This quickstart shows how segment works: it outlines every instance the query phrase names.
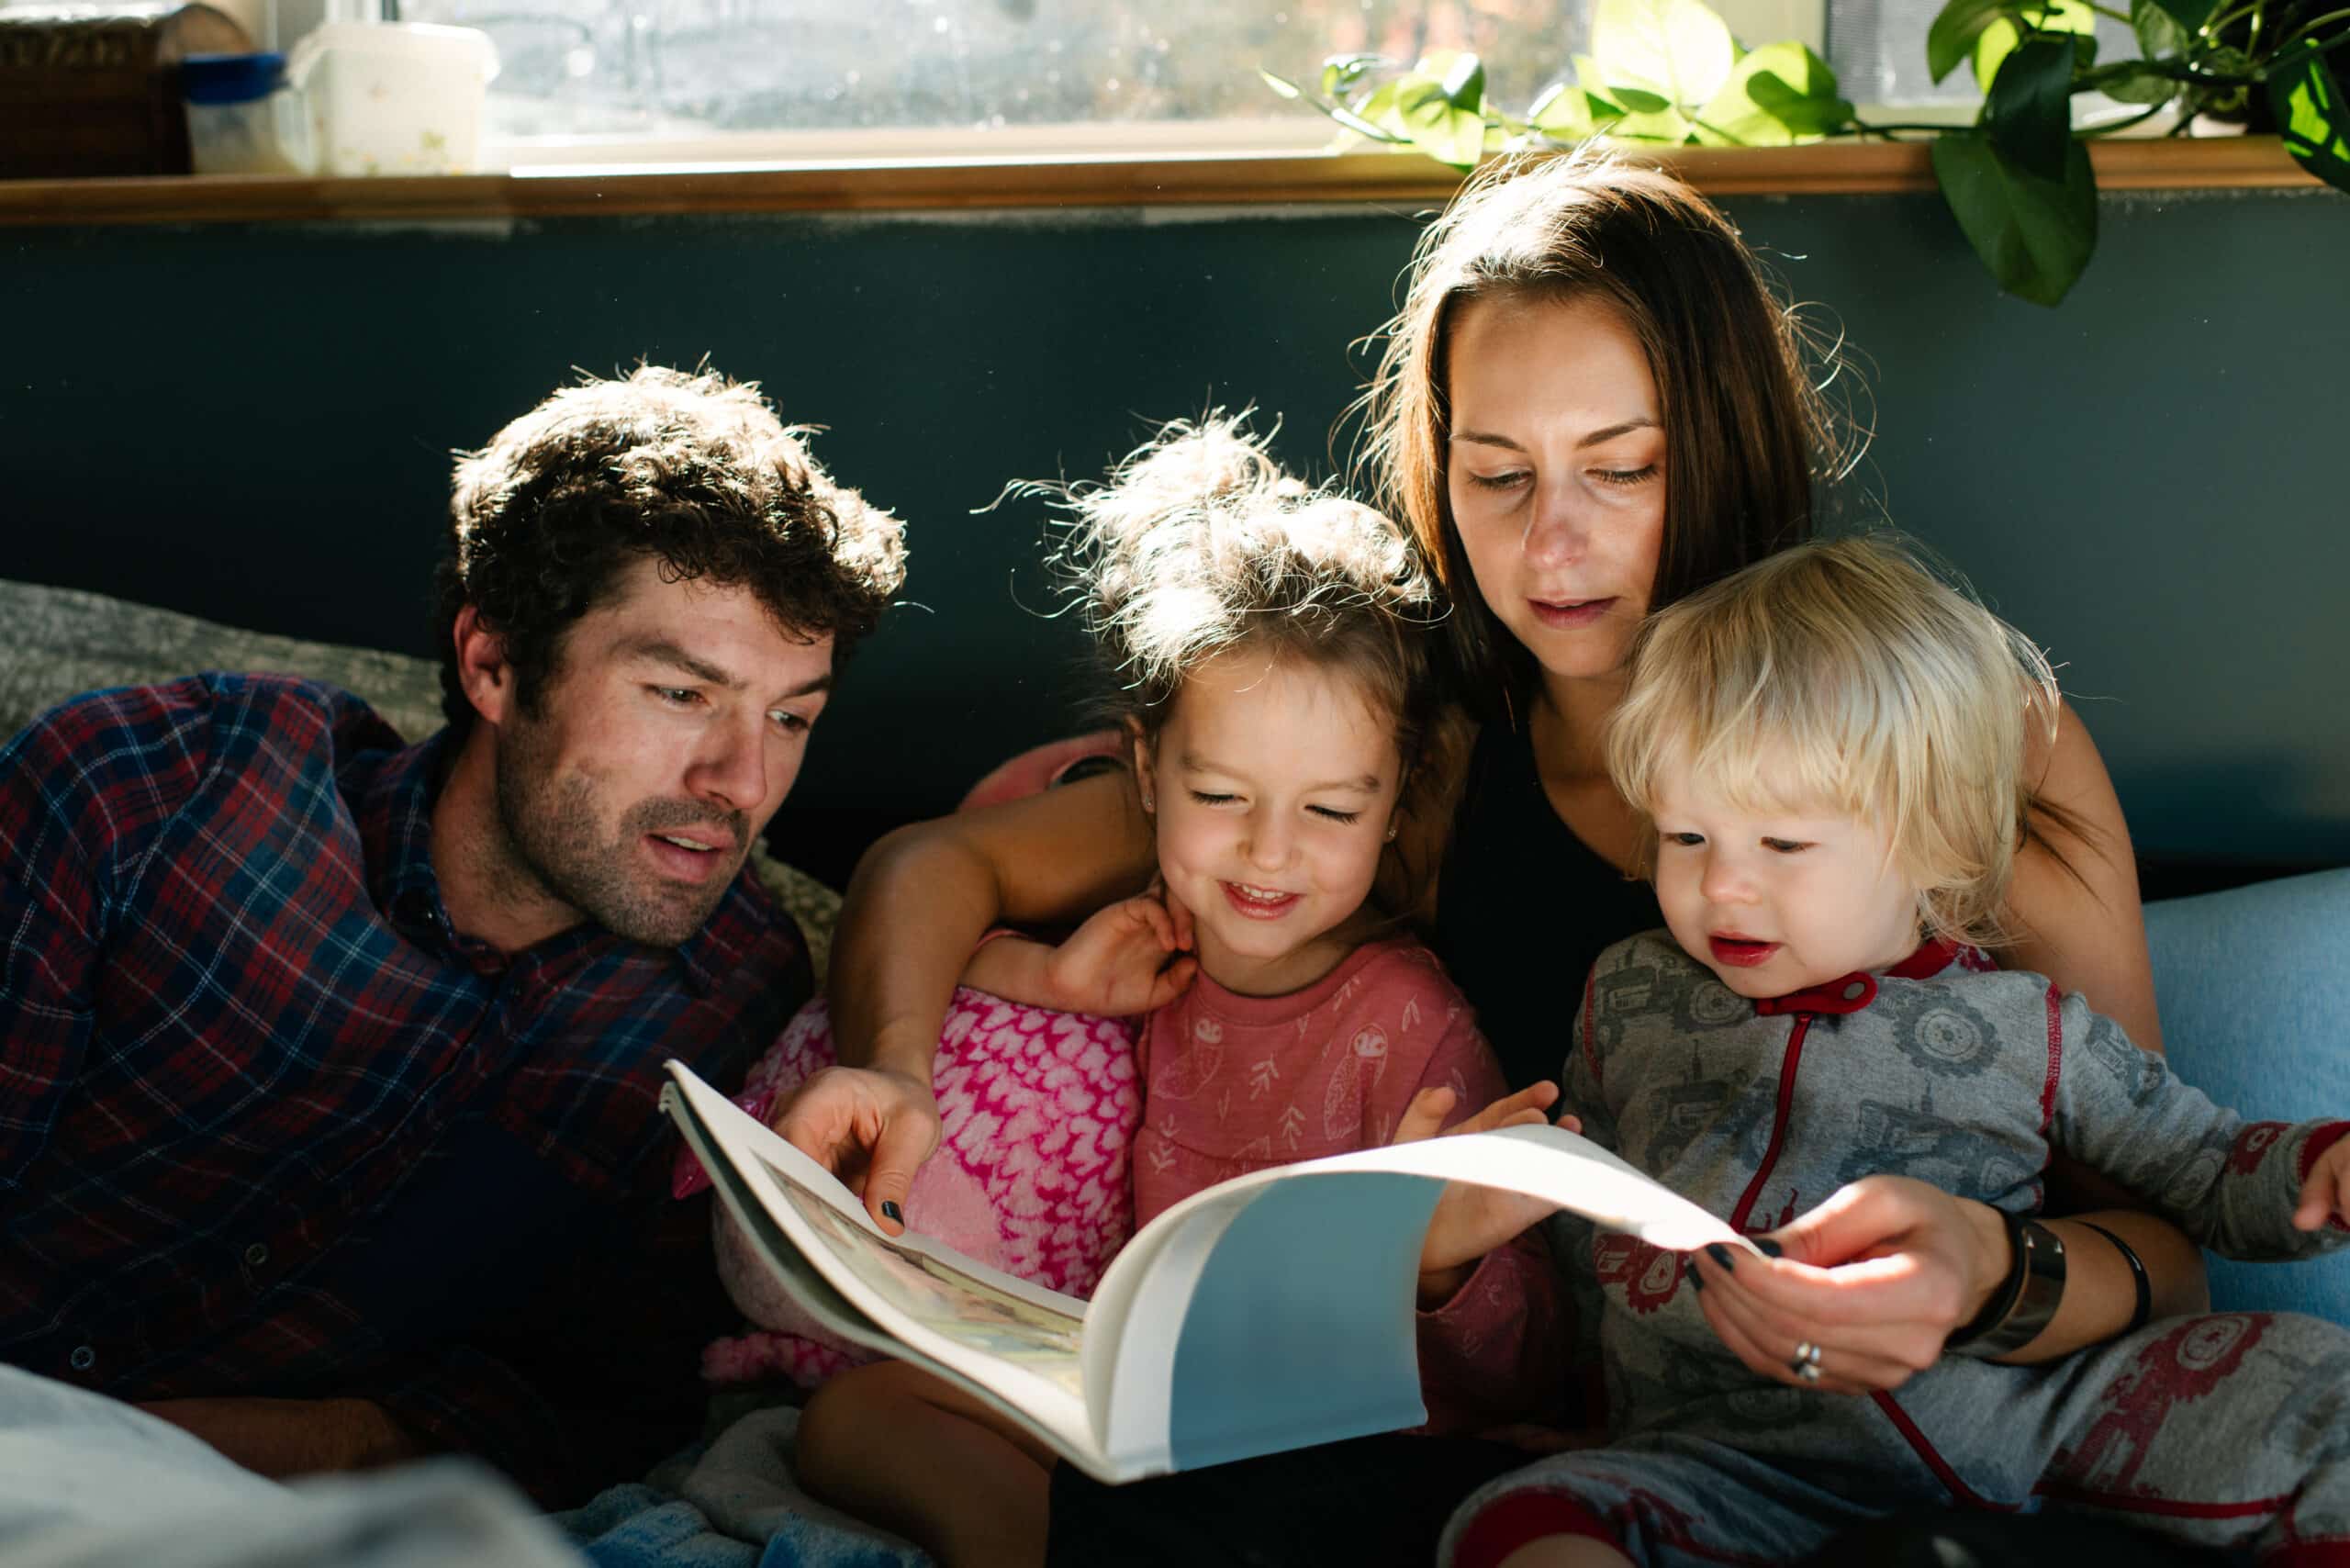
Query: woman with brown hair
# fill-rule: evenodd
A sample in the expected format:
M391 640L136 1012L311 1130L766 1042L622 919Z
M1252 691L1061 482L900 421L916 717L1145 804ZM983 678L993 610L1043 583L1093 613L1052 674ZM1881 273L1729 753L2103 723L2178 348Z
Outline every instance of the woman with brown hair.
M1662 921L1637 870L1638 818L1607 781L1598 735L1623 687L1626 644L1645 613L1806 535L1833 444L1792 322L1727 219L1669 175L1578 156L1500 165L1475 178L1424 237L1368 403L1368 470L1385 510L1409 521L1456 601L1448 635L1464 709L1480 722L1436 810L1408 825L1401 851L1436 868L1432 942L1473 1004L1514 1085L1555 1074L1579 981L1602 948ZM812 1081L778 1124L800 1147L856 1178L876 1216L890 1216L938 1133L929 1068L962 954L996 921L1069 921L1143 886L1152 843L1130 780L1105 777L891 834L859 865L835 946L831 989L845 1067ZM1706 1294L1706 1314L1753 1370L1797 1386L1802 1348L1818 1346L1841 1383L1889 1388L1941 1355L1944 1338L2005 1294L2014 1259L1997 1213L1911 1181L1870 1178L1770 1233L1785 1258L1739 1270L1733 1287ZM1425 1560L1449 1504L1508 1455L1391 1438L1150 1484L1192 1490L1141 1533L1170 1560L1213 1560L1219 1542L1249 1541L1245 1561ZM2101 759L2070 711L2034 766L2049 812L2021 851L2007 923L2023 935L2009 959L2089 994L2140 1041L2160 1042L2129 837ZM2200 1259L2182 1234L2126 1210L2059 1223L2073 1272L2051 1316L2010 1359L2039 1361L2120 1333L2140 1314L2200 1305ZM1057 1532L1088 1513L1055 1496ZM1138 1519L1147 1506L1132 1488L1113 1501Z

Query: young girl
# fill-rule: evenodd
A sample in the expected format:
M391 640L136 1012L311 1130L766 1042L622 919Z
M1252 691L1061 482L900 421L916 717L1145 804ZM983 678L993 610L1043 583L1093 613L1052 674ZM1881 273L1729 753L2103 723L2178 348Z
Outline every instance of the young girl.
M1660 612L1640 635L1606 744L1611 777L1652 824L1652 878L1668 929L1615 945L1597 960L1575 1021L1565 1096L1594 1137L1749 1234L1766 1231L1855 1179L1897 1172L2000 1210L2014 1254L2010 1279L1906 1383L1864 1321L1830 1341L1793 1340L1767 1313L1722 1311L1720 1283L1748 1268L1724 1247L1692 1260L1582 1225L1565 1253L1597 1279L1612 1446L1548 1461L1488 1487L1454 1521L1445 1553L1457 1565L1782 1562L1806 1557L1842 1527L1921 1501L2029 1509L2039 1496L2097 1508L2189 1542L2255 1550L2272 1563L2350 1559L2350 1332L2313 1318L2255 1314L2174 1319L2063 1361L1995 1365L2043 1330L2061 1294L2063 1243L2033 1220L2052 1150L2066 1150L2158 1206L2202 1243L2231 1256L2300 1257L2339 1244L2350 1196L2350 1123L2247 1124L2177 1080L2078 996L1986 960L2031 801L2022 778L2026 718L2048 723L2058 697L2047 663L2030 643L1886 541L1863 539L1792 548ZM1741 1345L1787 1368L1776 1383L1746 1370Z
M1546 1082L1506 1099L1501 1070L1437 959L1399 930L1411 893L1391 846L1404 817L1437 705L1427 624L1438 598L1409 542L1379 513L1288 479L1232 421L1175 426L1100 487L1074 492L1073 564L1089 625L1118 678L1142 809L1154 825L1161 891L1111 905L1057 946L1003 934L973 955L939 1050L946 1148L923 1168L973 1170L1007 1226L1080 1183L1063 1167L1082 1145L1098 1188L1128 1177L1136 1224L1208 1185L1258 1169L1432 1133L1456 1111L1485 1106L1466 1126L1537 1121L1557 1090ZM809 1402L795 1442L800 1480L814 1495L912 1539L948 1565L1042 1562L1050 1450L946 1384L906 1365L877 1362L834 1375ZM1475 1430L1557 1406L1564 1337L1547 1255L1537 1235L1484 1252L1502 1205L1462 1190L1439 1205L1419 1275L1422 1371L1433 1430ZM971 1102L962 1085L1028 1077L1042 1092L1009 1118ZM1098 1017L1147 1007L1126 1057ZM821 1060L800 1030L790 1072L758 1074L770 1091ZM1126 1229L1097 1228L1085 1289ZM919 1182L904 1221L933 1228ZM1036 1278L1033 1255L1004 1265Z

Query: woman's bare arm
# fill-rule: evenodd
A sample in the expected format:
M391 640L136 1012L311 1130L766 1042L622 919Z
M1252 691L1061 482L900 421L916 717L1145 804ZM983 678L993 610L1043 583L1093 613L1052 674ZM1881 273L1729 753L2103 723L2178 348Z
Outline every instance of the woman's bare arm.
M914 1173L936 1144L939 1122L932 1084L933 1065L949 1000L976 942L1000 921L1069 921L1144 889L1153 866L1152 842L1128 776L1104 774L1011 802L901 829L884 838L861 860L845 896L827 979L840 1066L814 1074L777 1114L777 1130L860 1193L876 1221L894 1233Z
M1073 923L1144 889L1154 867L1152 842L1128 776L1104 773L1023 799L901 829L879 841L860 861L845 895L827 978L834 1024L842 1062L915 1075L926 1081L949 1000L979 939L999 923Z
M2106 767L2084 724L2068 704L2061 708L2056 734L2029 759L2038 773L2037 793L2071 825L2038 823L2038 836L2019 855L2007 913L2020 939L1999 956L2006 966L2043 974L2122 1025L2131 1039L2150 1051L2164 1048L2130 834Z
M2119 1023L2134 1042L2154 1052L2163 1048L2133 852L2117 796L2096 745L2068 703L2061 708L2054 737L2031 757L2041 799L2057 807L2060 822L2037 824L2041 836L2019 856L2008 914L2020 939L2000 956L2008 966L2042 973ZM2116 1211L2083 1215L2126 1238L2148 1270L2157 1315L2203 1310L2209 1304L2201 1251L2168 1222L2130 1208L2135 1200L2109 1179L2060 1156L2053 1173L2059 1209L2091 1204ZM2126 1327L2134 1305L2134 1280L2106 1239L2082 1231L2080 1269L2071 1277L2063 1314L2038 1343L2013 1360L2045 1360L2038 1351L2096 1342Z

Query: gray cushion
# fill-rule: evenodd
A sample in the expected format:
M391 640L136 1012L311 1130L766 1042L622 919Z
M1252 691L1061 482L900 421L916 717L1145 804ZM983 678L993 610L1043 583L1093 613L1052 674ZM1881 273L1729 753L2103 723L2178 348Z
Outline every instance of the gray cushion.
M83 591L0 580L0 626L7 629L0 647L0 734L14 734L39 713L80 693L106 688L160 683L203 670L292 674L328 682L361 696L407 739L419 739L442 724L437 666L409 655L238 630L190 616Z
M438 665L409 655L230 628L194 617L88 592L0 579L0 736L14 735L39 713L80 693L107 688L160 683L203 670L288 674L330 683L360 696L408 740L420 739L442 724ZM771 858L761 846L753 851L753 870L801 927L820 979L823 972L840 896L820 882Z

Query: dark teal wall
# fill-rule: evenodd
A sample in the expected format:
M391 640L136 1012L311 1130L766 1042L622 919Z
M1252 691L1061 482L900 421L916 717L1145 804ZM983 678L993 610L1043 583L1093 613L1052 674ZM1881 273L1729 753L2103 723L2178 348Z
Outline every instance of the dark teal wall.
M477 442L578 366L700 358L765 383L789 418L830 426L816 450L835 471L912 521L911 601L862 658L820 737L795 808L894 817L938 810L993 758L1066 723L1079 650L1072 627L1045 621L1034 504L981 512L1008 478L1093 476L1154 419L1246 400L1285 418L1280 450L1292 465L1326 470L1329 429L1360 379L1347 345L1384 317L1416 226L1405 213L1168 210L1067 216L570 220L541 224L17 230L0 239L10 325L0 354L1 573L85 587L280 631L420 650L451 449ZM2142 847L2153 855L2350 863L2350 729L2339 685L2350 657L2350 542L2339 482L2350 355L2350 201L2322 193L2109 199L2098 263L2053 313L1998 297L1931 197L1744 199L1731 209L1785 278L1867 355L1877 435L1841 504L1848 518L1883 506L1968 571L2001 610L2051 644L2112 766Z

